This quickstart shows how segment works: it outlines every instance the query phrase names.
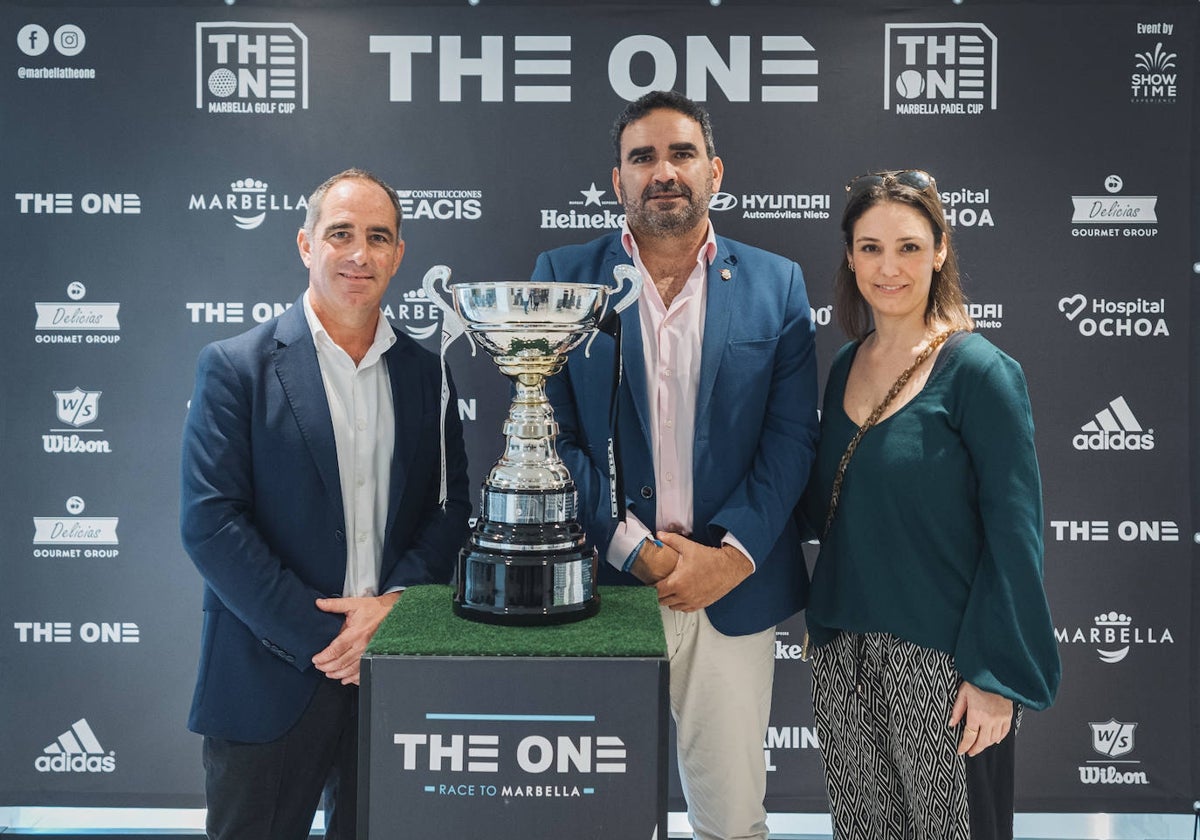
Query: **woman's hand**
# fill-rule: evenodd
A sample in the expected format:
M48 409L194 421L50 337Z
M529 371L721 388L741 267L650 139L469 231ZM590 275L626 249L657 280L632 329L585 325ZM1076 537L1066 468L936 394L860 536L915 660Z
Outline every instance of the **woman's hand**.
M987 748L1002 741L1008 734L1011 728L1013 713L1013 702L1007 698L978 688L964 680L959 688L948 725L953 727L963 720L965 728L956 753L977 756Z

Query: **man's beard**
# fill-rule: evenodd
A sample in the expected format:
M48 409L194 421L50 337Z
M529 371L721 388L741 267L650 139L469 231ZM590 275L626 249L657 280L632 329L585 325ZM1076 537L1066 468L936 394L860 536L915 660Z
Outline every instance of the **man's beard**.
M698 195L686 185L676 182L664 184L652 184L645 189L637 202L629 202L623 188L621 197L626 211L627 222L631 230L653 236L671 236L692 230L705 218L711 198L713 183L711 177L706 180L703 190ZM682 206L669 210L655 210L648 206L656 195L679 193L677 200L683 202Z

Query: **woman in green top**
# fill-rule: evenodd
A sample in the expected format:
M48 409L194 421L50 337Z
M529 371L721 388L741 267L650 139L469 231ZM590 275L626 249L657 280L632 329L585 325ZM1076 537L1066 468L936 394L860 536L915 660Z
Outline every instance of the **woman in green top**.
M1042 583L1042 517L1041 490L1026 383L1019 364L971 329L949 232L934 179L918 169L861 175L850 183L842 224L847 249L835 282L835 309L851 341L837 353L826 385L819 448L807 497L809 521L823 534L807 615L813 654L814 705L837 840L908 838L979 840L1012 837L1014 740L1022 706L1045 709L1054 699L1060 675L1057 647Z

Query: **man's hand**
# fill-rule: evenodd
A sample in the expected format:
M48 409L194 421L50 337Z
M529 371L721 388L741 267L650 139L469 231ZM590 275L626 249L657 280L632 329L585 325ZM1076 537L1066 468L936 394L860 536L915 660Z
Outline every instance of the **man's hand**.
M679 560L679 552L665 546L656 544L652 538L647 538L642 544L638 555L630 569L631 573L645 584L651 585L656 584L674 570Z
M343 598L324 598L315 600L316 606L324 612L344 614L344 625L326 649L313 656L312 663L329 678L338 680L344 685L359 684L360 658L378 627L400 596L400 591L373 597Z
M673 570L656 584L660 604L674 610L690 612L707 607L728 593L753 572L753 567L749 559L732 545L726 544L718 548L707 547L678 534L661 532L657 535L666 548L678 553L678 561Z

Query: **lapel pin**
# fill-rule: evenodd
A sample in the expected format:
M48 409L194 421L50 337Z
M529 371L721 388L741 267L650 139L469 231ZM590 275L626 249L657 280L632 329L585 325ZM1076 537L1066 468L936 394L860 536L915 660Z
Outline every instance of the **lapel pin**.
M731 279L732 275L731 271L726 268L720 270L720 276L722 280L727 281Z

